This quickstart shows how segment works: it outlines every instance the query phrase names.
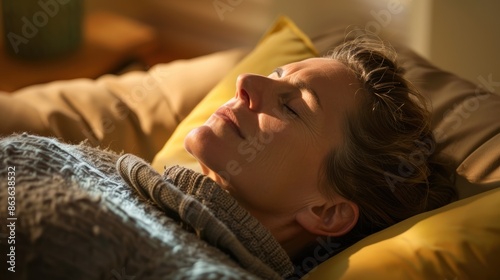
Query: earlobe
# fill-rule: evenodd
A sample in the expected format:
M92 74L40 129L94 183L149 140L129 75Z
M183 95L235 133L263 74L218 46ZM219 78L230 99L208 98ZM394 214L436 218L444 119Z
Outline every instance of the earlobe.
M342 199L333 203L326 203L320 206L309 206L305 208L296 215L296 221L306 230L312 234L326 236L341 236L346 234L356 225L359 215L359 207L354 203L346 199Z

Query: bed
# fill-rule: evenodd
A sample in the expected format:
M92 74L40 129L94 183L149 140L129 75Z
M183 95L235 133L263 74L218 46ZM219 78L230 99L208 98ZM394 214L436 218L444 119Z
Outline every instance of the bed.
M197 164L183 149L183 138L189 130L203 122L211 112L234 94L234 80L238 74L248 72L268 74L276 67L291 62L324 54L344 39L345 28L334 28L311 40L288 18L279 18L269 29L254 49L232 49L192 59L157 65L147 71L139 71L118 76L108 75L95 80L81 79L31 86L14 92L0 94L0 135L5 136L21 132L58 138L67 143L76 144L86 140L86 145L104 147L115 153L128 153L136 155L148 162L160 175L165 167L177 164L198 170ZM289 275L290 279L492 279L499 276L496 266L500 252L500 213L497 209L500 202L500 124L498 117L500 98L491 75L481 76L473 83L436 67L404 46L394 45L399 54L398 58L406 69L409 80L429 99L432 107L432 125L437 142L436 152L447 154L460 200L436 210L418 215L364 239L324 262L316 257L307 258ZM210 260L194 248L183 273L168 273L168 258L151 265L149 272L127 268L127 260L162 253L161 243L148 245L148 253L128 247L124 253L102 248L111 261L89 271L87 275L75 275L87 279L131 279L136 276L141 279L158 279L171 277L204 279L218 276L229 279L260 277L247 271L222 253ZM39 248L29 253L25 263L19 261L16 268L22 271L22 265L43 255L45 249L37 246L37 238L22 235L22 228L17 228L18 241ZM6 263L7 239L10 233L8 228L2 226L2 264ZM88 252L78 252L74 257L51 264L55 266L81 261ZM148 225L141 228L168 224L157 213L149 217ZM8 180L1 179L0 201L7 201ZM112 216L125 225L132 218L125 214ZM1 175L8 177L8 162L4 155ZM129 196L123 194L112 199L121 199L115 205L131 200ZM91 222L81 226L89 232L98 231ZM189 236L189 244L196 248L205 246ZM61 270L61 277L75 277L74 272ZM3 206L0 217L5 222L8 214ZM23 209L22 199L16 199L18 209ZM150 237L133 239L145 243ZM209 274L227 270L227 274ZM2 276L8 269L2 267ZM16 277L25 277L19 272Z

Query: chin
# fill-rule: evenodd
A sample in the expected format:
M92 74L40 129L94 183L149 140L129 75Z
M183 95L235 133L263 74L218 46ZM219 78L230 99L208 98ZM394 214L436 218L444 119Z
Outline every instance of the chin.
M196 157L193 153L193 145L195 144L196 140L196 129L194 129L190 131L184 139L184 147L188 153Z
M218 170L223 167L219 167L218 163L221 159L224 151L221 151L216 148L220 147L224 147L218 141L210 127L206 126L201 126L190 131L186 137L184 141L184 146L187 152L196 158L196 159L201 166L202 170L205 175L209 175L211 170Z
M206 154L208 149L205 146L209 145L210 139L213 138L213 133L209 127L205 126L201 126L194 129L190 131L184 140L184 147L188 153L195 157L200 163L202 160L205 156L203 155Z

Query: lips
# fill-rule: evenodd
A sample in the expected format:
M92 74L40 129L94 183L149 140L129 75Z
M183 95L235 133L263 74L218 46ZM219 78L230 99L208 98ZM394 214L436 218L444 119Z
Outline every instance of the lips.
M242 133L238 124L238 121L235 115L231 109L225 106L221 106L215 113L216 116L222 119L232 127L236 132L240 138L245 139L245 138Z

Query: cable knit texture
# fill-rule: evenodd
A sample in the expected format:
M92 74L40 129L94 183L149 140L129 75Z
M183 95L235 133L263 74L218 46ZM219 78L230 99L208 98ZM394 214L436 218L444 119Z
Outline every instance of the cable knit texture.
M221 187L208 177L189 169L178 166L174 166L166 169L163 176L172 180L174 185L179 187L183 193L193 196L209 208L219 220L223 221L230 231L235 233L240 242L248 249L250 253L267 264L276 271L283 275L289 274L293 268L291 266L289 257L276 240L263 225L238 204L236 200L225 191Z
M0 279L254 279L263 278L268 279L284 277L292 266L273 238L260 224L226 196L221 202L212 195L220 195L222 191L204 176L178 167L167 170L165 175L171 177L171 181L163 179L158 173L150 173L150 177L141 177L133 170L135 166L147 174L153 170L144 161L129 155L120 156L115 153L85 145L68 145L53 139L23 134L0 139L0 201L7 201L7 171L15 167L15 212L9 213L6 207L0 207L0 219L5 222L8 217L15 217L15 242L16 264L14 273L4 268L0 273ZM4 226L0 230L0 250L7 253L10 245L6 243L10 229ZM191 180L195 184L178 188L173 185ZM0 261L6 263L6 254L1 254ZM229 207L217 209L220 204ZM188 189L195 190L190 196ZM256 230L252 241L251 233Z
M246 269L266 279L279 279L281 275L289 275L293 269L286 253L268 231L227 193L220 188L214 181L200 173L179 166L175 166L165 170L164 177L160 176L150 165L134 155L126 154L118 159L117 166L121 176L144 198L151 201L172 217L177 217L188 229L192 229L198 236L214 246L228 253Z

